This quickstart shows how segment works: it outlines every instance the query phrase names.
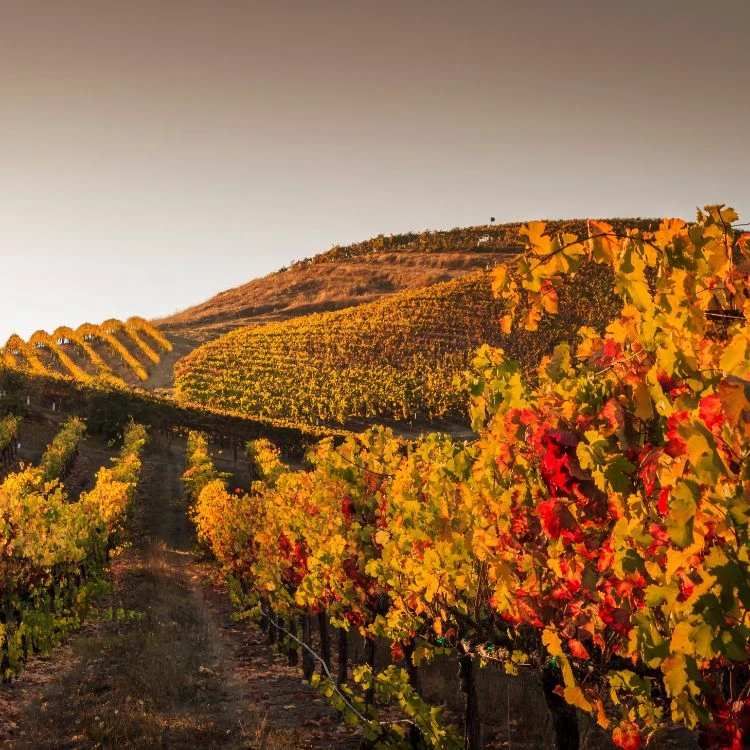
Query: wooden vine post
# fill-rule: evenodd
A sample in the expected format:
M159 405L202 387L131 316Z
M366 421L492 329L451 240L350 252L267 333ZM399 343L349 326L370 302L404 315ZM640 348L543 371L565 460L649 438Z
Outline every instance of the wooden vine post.
M347 682L348 678L348 635L346 630L342 628L339 628L338 633L338 665L337 684L339 687Z
M291 618L289 619L288 630L290 636L288 640L288 662L289 666L297 666L299 657L297 640L298 638L298 623L296 619Z
M464 750L483 750L482 728L479 710L479 703L476 676L476 667L471 653L464 653L459 658L459 678L461 691L464 696Z
M326 668L330 673L331 667L331 647L328 626L328 619L325 610L321 610L317 615L318 621L318 626L320 638L320 642L321 656Z
M560 679L552 664L545 666L542 672L541 680L546 704L550 714L555 741L556 750L579 750L580 740L575 708L554 691L555 687L559 685Z
M365 662L372 672L373 678L376 673L376 641L374 637L367 637L365 640ZM375 701L375 680L373 679L371 685L365 693L365 700L368 705L374 705Z
M311 620L310 616L306 615L302 619L302 639L304 646L302 653L302 667L304 679L309 682L312 678L315 668L315 663L311 651L312 647L311 626Z
M410 686L421 696L421 684L418 669L413 660L415 648L414 640L410 639L404 646L404 661ZM414 748L422 748L424 745L424 738L421 729L414 723L409 730L408 738L410 745Z
M269 606L268 610L269 614L268 619L269 624L268 631L268 640L269 644L274 644L277 640L278 632L274 618L274 614L273 610Z

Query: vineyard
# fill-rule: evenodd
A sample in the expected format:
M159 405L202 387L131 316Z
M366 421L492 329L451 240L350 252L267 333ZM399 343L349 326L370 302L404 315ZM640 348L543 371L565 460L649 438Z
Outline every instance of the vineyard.
M336 245L326 252L297 262L292 268L323 264L377 253L390 252L418 251L423 253L470 252L481 249L497 252L522 251L526 246L523 223L506 223L469 227L458 227L450 230L414 232L392 235L381 235L364 241L342 246ZM648 231L658 228L658 219L612 219L606 221L619 233L629 229ZM558 220L546 222L547 230L552 234L564 232L579 235L585 233L588 228L586 220Z
M0 472L12 464L16 456L16 449L18 429L21 420L15 416L9 416L0 420Z
M178 401L250 416L286 419L307 425L354 425L375 420L409 421L448 418L466 420L467 383L460 381L477 348L484 343L502 346L526 368L533 368L551 347L571 337L580 326L604 327L617 308L617 299L611 292L611 278L595 266L560 289L560 317L546 319L537 330L505 334L497 324L507 305L493 296L491 273L481 272L342 311L311 315L281 323L240 329L199 348L178 362L175 372L175 394Z
M125 322L111 318L100 325L84 324L75 329L64 326L57 328L51 335L45 331L37 331L26 341L15 335L11 336L0 351L0 360L7 367L37 374L70 378L84 383L95 377L109 379L118 384L132 384L147 380L149 376L148 368L161 362L159 351L171 351L172 346L166 337L147 321L138 317L131 317Z
M233 331L198 348L176 364L175 400L121 386L141 379L170 343L141 318L11 339L2 352L0 440L0 670L6 683L88 618L90 652L80 648L57 697L25 714L45 717L17 746L107 746L333 748L574 750L707 748L743 750L750 742L750 234L739 234L734 210L708 205L694 222L543 224L384 238L334 251L306 267L382 252L441 252L468 243L497 245L496 267L349 308ZM401 422L463 419L471 433L398 435ZM106 596L123 615L107 627L93 616L98 596Z
M380 747L483 747L476 672L486 663L501 664L508 674L536 674L551 712L558 748L579 747L577 711L591 715L621 749L633 750L672 723L699 730L701 747L741 749L750 745L750 561L749 555L750 337L747 326L750 235L734 237L735 212L715 205L700 213L696 225L667 220L653 233L615 231L608 223L591 223L587 236L548 235L540 222L523 229L531 252L494 272L494 288L506 304L502 329L536 331L547 316L558 315L565 283L593 262L607 267L621 305L604 331L581 327L578 344L559 343L532 374L500 348L481 347L473 364L471 414L480 439L470 445L437 433L413 442L398 441L389 430L374 428L339 445L324 440L308 455L309 470L285 469L271 445L255 443L250 451L258 478L247 495L232 494L211 463L202 437L190 438L187 479L199 542L211 551L231 581L236 602L290 652L302 651L304 672L348 719L361 724L365 737ZM419 694L419 665L438 656L456 659L466 703L461 730ZM323 616L340 633L337 675L324 629L314 652L310 621ZM368 645L363 662L347 670L346 632L358 631ZM391 664L376 664L376 638L390 642ZM385 709L390 703L398 707L397 719Z
M140 471L139 455L146 440L146 430L133 424L125 431L119 456L112 466L102 466L97 474L93 488L77 497L69 497L64 484L85 433L84 422L74 417L65 423L44 453L38 466L21 466L19 470L7 475L0 485L0 655L0 679L4 680L21 669L31 654L48 649L65 633L78 626L91 605L91 595L100 587L110 548L117 544L126 514L133 499ZM0 431L9 427L7 419L0 423ZM13 434L19 428L17 420L13 420Z

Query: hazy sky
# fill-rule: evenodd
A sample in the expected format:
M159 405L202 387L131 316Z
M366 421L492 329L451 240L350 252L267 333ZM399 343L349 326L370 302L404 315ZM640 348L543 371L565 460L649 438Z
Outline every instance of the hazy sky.
M383 233L521 219L617 215L693 215L696 205L725 201L750 222L750 57L747 50L750 2L668 0L479 2L397 1L364 2L213 0L0 0L0 344L10 333L138 314L148 317L167 314L328 247Z

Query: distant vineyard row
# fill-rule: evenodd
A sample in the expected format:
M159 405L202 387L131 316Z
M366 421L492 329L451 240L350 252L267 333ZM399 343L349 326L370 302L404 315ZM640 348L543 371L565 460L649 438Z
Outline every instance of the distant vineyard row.
M503 333L498 324L507 306L492 294L491 273L481 272L341 311L316 314L276 324L238 329L193 351L175 366L176 397L181 401L252 416L289 419L300 423L346 425L359 420L393 419L398 420L465 418L466 386L460 376L467 369L477 348L484 343L503 347L527 368L535 367L543 355L584 325L601 329L615 312L617 299L611 292L611 275L594 266L560 291L560 316L543 321L537 331L520 331L511 336Z
M424 252L469 251L477 249L518 250L524 248L524 239L520 233L524 223L503 223L436 231L411 232L386 236L382 234L367 240L342 246L336 245L326 252L297 262L290 268L337 261L380 252L395 252L409 250ZM643 231L652 230L658 226L660 220L652 219L608 219L615 230L621 232L628 228L636 228ZM546 222L549 232L568 232L581 235L587 231L587 220L559 220Z
M122 382L122 378L117 374L116 362L120 362L126 371L142 381L148 379L148 372L144 363L157 364L162 360L158 350L171 351L172 345L160 332L144 319L132 316L125 322L115 319L109 319L98 325L86 323L75 329L65 326L58 327L52 334L45 331L37 331L26 341L16 335L12 335L0 351L0 361L12 369L19 369L38 374L67 377L80 381L87 381L96 376L104 376Z

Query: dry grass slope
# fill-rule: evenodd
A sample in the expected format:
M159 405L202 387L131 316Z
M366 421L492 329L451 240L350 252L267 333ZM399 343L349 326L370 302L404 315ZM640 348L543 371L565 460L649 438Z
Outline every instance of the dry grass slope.
M204 341L211 340L236 328L282 321L312 313L331 311L377 300L401 292L448 280L493 265L499 254L486 252L464 253L445 253L438 257L418 252L381 253L317 265L298 266L276 272L236 288L222 292L206 302L169 317L154 321L162 331Z

